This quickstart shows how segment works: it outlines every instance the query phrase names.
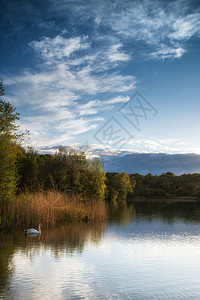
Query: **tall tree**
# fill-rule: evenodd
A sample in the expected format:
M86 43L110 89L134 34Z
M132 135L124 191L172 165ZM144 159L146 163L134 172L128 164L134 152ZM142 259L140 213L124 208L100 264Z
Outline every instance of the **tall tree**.
M0 98L0 202L5 203L9 201L9 200L13 200L16 187L17 177L16 165L17 155L19 147L16 143L20 135L17 134L18 127L15 122L19 119L19 114L15 112L15 107L11 103L7 102ZM0 97L4 96L5 90L3 85L3 81L0 81Z

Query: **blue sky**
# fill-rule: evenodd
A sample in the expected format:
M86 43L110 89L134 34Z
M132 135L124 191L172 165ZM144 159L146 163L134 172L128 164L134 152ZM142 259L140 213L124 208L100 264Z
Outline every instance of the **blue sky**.
M0 0L1 7L0 16L0 38L1 42L0 69L0 78L4 80L6 91L6 99L15 105L21 115L20 126L30 131L30 139L28 143L42 153L54 151L61 145L85 150L89 157L138 153L161 153L174 154L193 153L200 154L200 141L199 136L200 120L199 116L200 108L200 6L199 1L127 1L110 0L92 1L48 0L42 1Z

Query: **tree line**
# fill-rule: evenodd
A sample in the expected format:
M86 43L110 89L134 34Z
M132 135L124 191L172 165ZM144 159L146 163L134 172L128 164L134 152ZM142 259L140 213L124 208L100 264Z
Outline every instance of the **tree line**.
M196 197L200 197L200 173L188 174L184 174L177 176L171 172L167 172L160 175L155 175L149 174L145 175L141 175L137 173L135 174L131 174L130 177L135 179L137 184L136 184L135 188L129 197L141 196L146 197L175 197L173 196L181 197L185 196L192 197L190 196Z
M61 148L54 154L48 154L40 155L31 150L23 152L18 161L18 171L19 177L17 189L20 193L28 190L32 192L39 191L55 190L66 193L71 192L75 194L78 194L83 197L92 197L100 200L104 199L105 189L105 174L102 169L102 165L99 159L91 161L87 160L84 152L78 153L74 150L67 151L63 148Z

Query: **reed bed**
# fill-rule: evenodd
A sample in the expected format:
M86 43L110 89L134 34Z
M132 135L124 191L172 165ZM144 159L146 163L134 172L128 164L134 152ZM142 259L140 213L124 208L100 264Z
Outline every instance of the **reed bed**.
M17 197L16 201L7 205L2 208L1 212L0 227L2 228L26 226L30 226L35 225L39 223L46 227L50 227L67 222L85 222L104 221L107 216L107 210L105 202L91 199L82 199L78 196L73 194L66 194L55 191L50 191L48 192L44 192L26 193L21 195Z

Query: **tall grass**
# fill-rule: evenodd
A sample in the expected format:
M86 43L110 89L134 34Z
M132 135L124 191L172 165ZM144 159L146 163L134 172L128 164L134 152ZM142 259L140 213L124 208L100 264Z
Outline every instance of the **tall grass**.
M107 211L105 202L89 199L82 200L80 197L73 194L65 194L58 192L54 191L50 192L44 192L26 193L21 195L17 197L16 201L2 208L1 215L1 222L0 227L2 228L26 226L35 226L39 223L46 227L52 227L56 225L61 224L65 222L78 222L97 221L101 221L105 220L107 215Z

